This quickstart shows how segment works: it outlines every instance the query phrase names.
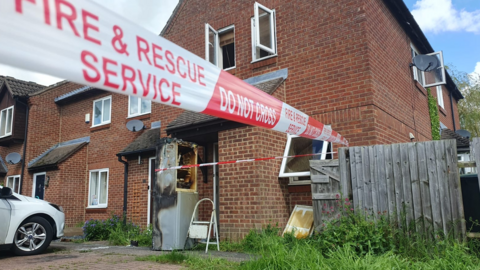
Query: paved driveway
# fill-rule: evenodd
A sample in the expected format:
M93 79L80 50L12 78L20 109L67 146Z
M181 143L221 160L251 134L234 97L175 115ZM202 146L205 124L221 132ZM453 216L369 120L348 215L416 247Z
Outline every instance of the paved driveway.
M106 242L95 242L84 244L79 244L64 242L53 242L44 254L33 256L17 256L7 253L0 253L0 269L31 269L40 270L67 269L71 270L90 269L99 270L106 269L110 270L133 269L137 270L144 269L156 269L175 270L183 268L177 265L161 264L153 262L135 261L135 256L155 255L159 255L163 253L159 251L153 251L147 248L139 247L128 247L108 246ZM208 256L221 257L233 261L239 261L248 260L249 256L244 254L225 252L209 252ZM190 253L200 256L205 256L202 251L194 251Z

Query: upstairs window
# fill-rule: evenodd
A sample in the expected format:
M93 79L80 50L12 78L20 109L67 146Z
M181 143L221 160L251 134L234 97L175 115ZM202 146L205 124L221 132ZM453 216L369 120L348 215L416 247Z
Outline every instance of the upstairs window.
M441 108L445 109L444 105L443 94L442 87L443 86L439 85L437 87L436 85L437 93L437 98L438 104Z
M2 110L1 109L0 116L0 137L4 137L9 136L12 134L13 114L13 106L10 107Z
M254 3L254 16L251 20L252 32L252 55L253 61L261 60L269 57L277 55L276 36L276 29L275 14L275 10L271 10L262 5L258 3Z
M111 96L109 96L104 98L96 100L95 99L93 109L94 111L93 123L92 127L107 124L111 122Z
M133 117L145 114L151 113L151 102L150 100L146 100L133 96L129 96L128 117Z
M310 184L310 169L309 160L321 160L332 159L331 148L331 144L328 142L300 137L295 135L287 135L287 141L284 153L284 156L291 156L309 154L318 154L320 155L289 158L282 159L279 177L290 177L290 184Z
M222 69L226 70L235 68L235 42L234 27L233 25L219 30L217 31L212 27L208 24L205 24L205 48L206 60Z
M435 70L427 72L421 71L417 67L413 66L413 71L414 79L418 81L424 88L437 86L439 85L446 84L446 80L445 69L443 59L443 54L440 50L439 52L435 52L427 54L436 58L439 64ZM412 59L419 54L417 49L411 43L411 49Z

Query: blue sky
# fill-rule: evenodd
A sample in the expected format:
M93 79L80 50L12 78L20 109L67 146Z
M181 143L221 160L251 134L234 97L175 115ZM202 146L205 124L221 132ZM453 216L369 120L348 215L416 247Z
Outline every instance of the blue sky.
M428 40L434 49L443 51L444 60L447 65L453 65L460 71L471 73L475 71L480 75L480 0L403 0L414 16Z

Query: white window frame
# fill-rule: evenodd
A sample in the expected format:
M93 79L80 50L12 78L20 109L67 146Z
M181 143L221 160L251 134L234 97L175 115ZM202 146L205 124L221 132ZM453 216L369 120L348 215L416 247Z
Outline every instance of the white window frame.
M108 206L108 199L109 179L109 170L108 168L104 168L102 169L90 170L89 172L89 176L88 195L87 204L88 204L87 208L107 208ZM106 182L107 180L106 193L106 203L104 204L100 204L100 200L99 203L96 205L91 205L91 196L90 192L91 182L92 178L91 177L92 173L98 173L99 177L102 172L106 172L107 173ZM98 188L100 189L100 182L100 178L98 178L99 182ZM100 190L99 191L99 198L100 196Z
M129 96L128 101L128 117L126 118L130 118L143 115L150 114L151 112L151 100L148 100L140 98L141 97L136 97L138 100L137 104L138 108L138 113L134 114L131 114L131 107L130 109L131 104L131 100L132 96ZM150 103L150 111L142 113L141 112L142 105L142 101L146 101Z
M255 1L254 8L254 17L251 18L252 40L252 63L270 58L277 56L277 45L276 22L276 16L275 9L271 10L260 4ZM260 31L258 26L256 22L259 21L259 14L258 9L260 8L266 12L270 18L270 22L271 40L272 48L267 47L261 44L260 43ZM272 54L261 58L259 56L257 57L257 48L266 51Z
M220 35L221 35L226 32L233 31L234 35L234 40L235 38L235 26L233 25L228 26L217 31L211 26L207 23L205 25L205 61L206 59L209 63L209 55L210 51L209 50L209 32L212 31L215 35L215 40L213 45L216 49L213 51L215 52L214 65L222 69L226 71L227 70L235 69L236 67L236 59L235 57L235 62L233 66L228 68L223 68L223 62L221 66L221 68L220 65L221 64L220 60L222 53L222 49L220 46Z
M95 127L103 125L110 124L111 122L112 115L111 113L113 104L112 103L112 97L111 95L93 101L93 106L92 123L92 127ZM99 101L102 101L102 110L101 123L96 125L95 124L95 103ZM109 120L107 121L103 121L104 107L104 101L106 100L109 99L110 101L110 107Z
M205 58L210 64L209 55L209 44L210 46L209 37L209 32L211 31L215 34L214 37L214 43L216 44L212 44L213 47L217 49L212 50L215 52L214 62L213 64L218 67L218 54L219 40L218 31L217 31L207 23L205 25Z
M443 94L443 90L441 85L437 85L439 86L436 86L437 92L437 100L438 104L441 108L445 109L444 104Z
M304 172L298 172L284 173L285 169L287 160L287 158L283 158L282 161L279 174L279 177L295 177L310 176L310 171ZM301 136L287 134L287 141L284 152L284 157L288 155L292 140L294 138L300 137ZM325 141L324 142L324 147L322 147L322 149L321 160L325 160L326 158L328 146L329 142ZM305 181L299 181L299 184L303 183Z
M14 106L10 106L0 111L0 127L4 125L5 125L5 134L3 135L0 134L0 138L6 137L12 135L13 129L13 122ZM10 122L10 132L7 133L7 128L6 123L3 123L2 120L1 116L5 110L6 116L6 121L8 124L8 117L9 111L11 111L10 114L11 119Z
M435 52L427 54L428 55L432 56L439 55L440 63L440 67L442 72L442 76L443 80L442 81L429 84L426 84L425 76L423 70L422 73L424 81L424 88L437 86L439 85L446 84L446 79L445 68L443 58L443 52L441 51L437 51L439 52Z
M5 186L8 187L9 185L8 186L9 181L13 181L12 190L12 191L18 193L19 195L20 191L19 188L21 184L21 179L20 175L13 175L11 176L7 176L6 183L5 181ZM15 178L17 178L19 179L18 183L18 187L16 186L15 185Z

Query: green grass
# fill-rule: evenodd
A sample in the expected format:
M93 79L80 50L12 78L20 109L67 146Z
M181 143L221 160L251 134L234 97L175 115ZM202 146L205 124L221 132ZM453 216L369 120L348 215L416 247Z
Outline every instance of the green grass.
M231 262L224 259L208 257L209 258L202 258L195 256L185 254L181 252L173 251L173 252L161 255L155 255L135 257L137 261L149 261L161 263L182 265L190 269L201 270L205 269L220 270L237 269L240 263Z

